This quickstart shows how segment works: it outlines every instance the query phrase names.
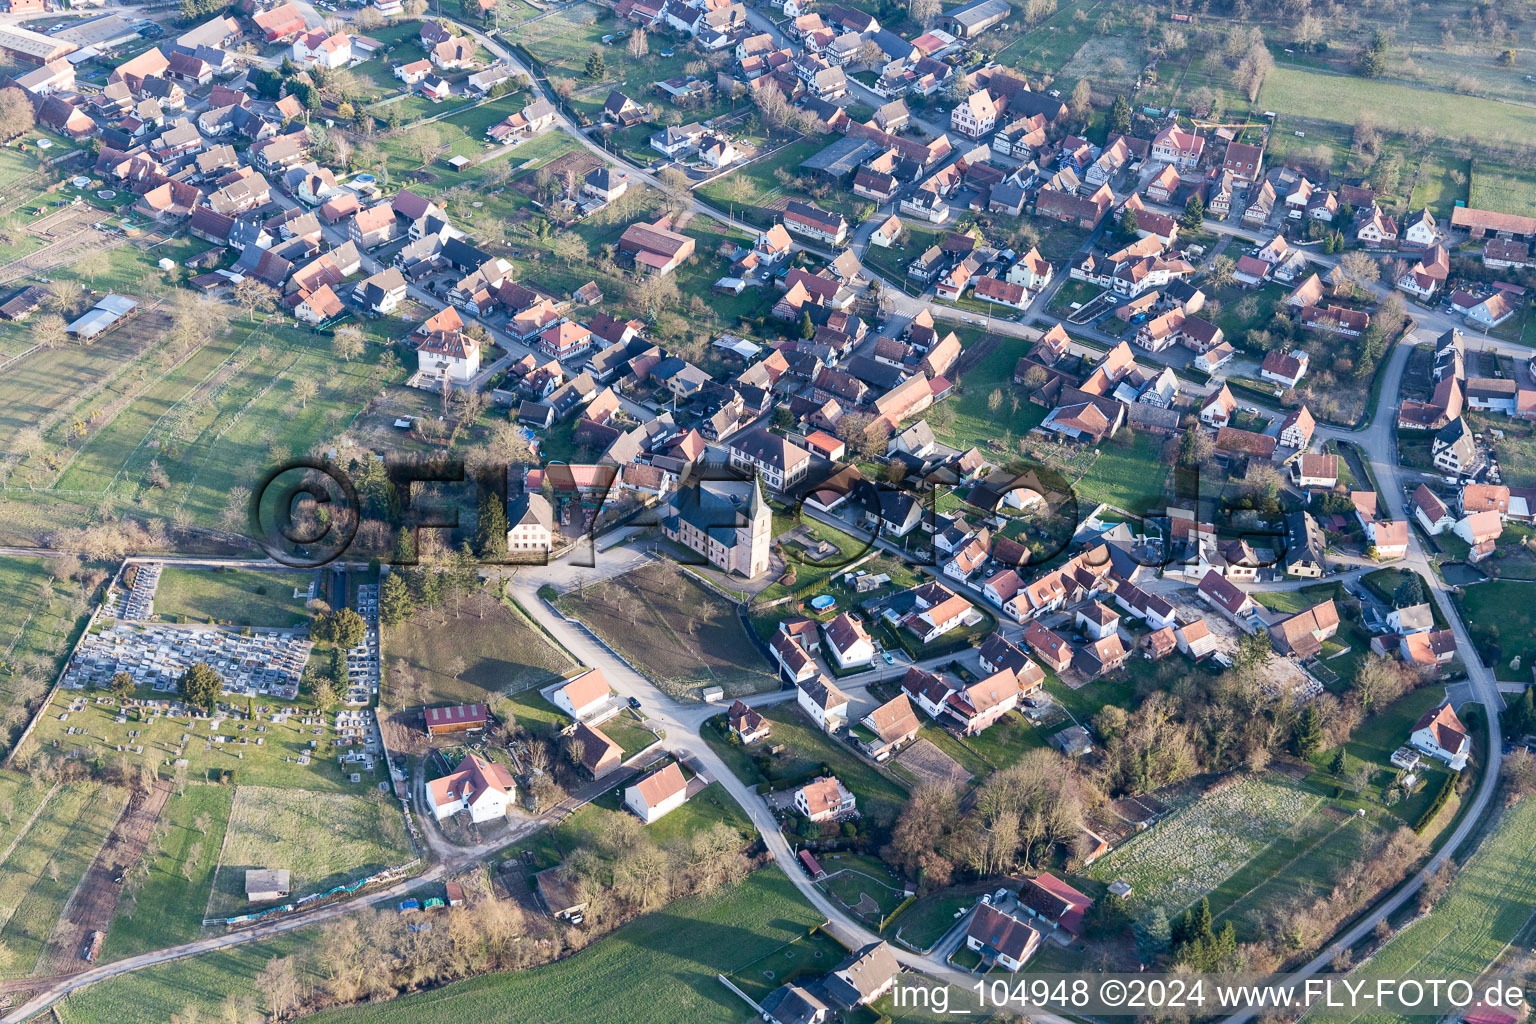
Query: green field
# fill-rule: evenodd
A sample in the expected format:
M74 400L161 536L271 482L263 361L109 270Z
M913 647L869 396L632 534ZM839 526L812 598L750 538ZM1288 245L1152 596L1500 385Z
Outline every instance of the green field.
M230 336L213 341L168 378L142 392L104 428L89 439L57 485L66 490L113 490L169 515L184 509L196 523L218 523L236 488L249 488L264 468L322 444L333 444L369 397L401 371L380 364L384 349L370 345L361 359L341 363L309 332L276 323L253 328L237 326ZM169 474L169 487L159 491L144 485L145 470L156 458ZM293 389L300 379L317 383L316 396L301 404Z
M52 559L0 556L0 749L8 750L14 737L30 717L32 709L40 703L64 661L88 610L83 599L76 602L74 583L53 579Z
M1463 588L1455 597L1458 608L1482 657L1493 669L1497 678L1528 683L1531 669L1536 663L1536 582L1498 580L1479 583Z
M1317 117L1322 112L1340 124L1354 124L1362 114L1369 113L1382 125L1406 129L1422 125L1440 138L1490 142L1518 142L1529 138L1536 129L1536 108L1468 96L1290 66L1277 67L1266 76L1255 108L1306 117Z
M1022 389L1012 384L1015 365L1031 346L1025 340L997 335L981 335L972 328L959 333L967 351L961 358L958 391L938 408L951 407L953 421L935 426L935 436L940 440L963 451L975 446L990 455L1008 459L1015 456L1010 442L1024 436L1042 421L1047 410L1029 402ZM1001 391L1000 405L993 411L988 400L994 391ZM931 412L928 419L949 419L948 414L936 417ZM1017 395L1017 408L1011 399Z
M715 684L724 687L729 697L775 688L776 682L764 658L747 651L750 643L732 605L695 582L685 570L667 561L656 561L617 577L563 595L558 602L564 612L583 621L638 669L677 699L696 699L698 690Z
M285 571L184 569L167 565L162 571L154 597L155 614L163 620L198 622L216 621L233 625L289 628L307 621L306 598L293 596L295 588L306 589L314 578L313 571Z
M30 974L49 940L64 906L120 815L129 795L122 789L85 782L76 782L61 786L46 802L26 830L16 836L0 861L0 939L11 955L0 971L6 977L20 977Z
M1525 216L1536 206L1536 181L1529 176L1515 173L1511 169L1474 161L1470 182L1468 205L1474 208Z
M1088 873L1106 883L1122 879L1134 886L1126 904L1137 917L1160 905L1172 919L1187 906L1216 889L1273 844L1288 845L1296 827L1317 809L1323 798L1276 776L1230 781L1205 794L1145 832L1137 834L1096 863Z
M247 868L289 869L293 895L297 897L357 879L384 868L401 865L412 858L410 843L399 808L375 791L356 795L243 785L236 791L209 904L209 916L239 913L245 910L244 875Z
M1123 433L1102 445L1091 467L1078 479L1075 489L1081 516L1101 501L1131 514L1143 514L1159 506L1164 500L1164 486L1170 464L1161 455L1163 439L1148 432L1141 432L1132 437Z
M396 704L453 703L491 699L544 686L574 667L573 661L508 602L491 600L479 601L475 594L443 609L421 609L399 624L382 629L381 648L389 696ZM423 700L409 699L393 670L401 659L425 688Z
M1527 799L1506 811L1499 826L1457 872L1450 889L1429 915L1408 925L1365 965L1351 975L1351 982L1382 978L1428 978L1475 981L1500 958L1528 923L1536 897L1536 802ZM1392 1024L1410 1019L1386 1012L1355 1014L1309 1014L1308 1019L1349 1021L1353 1024Z
M235 794L234 787L215 785L192 785L180 796L172 795L162 809L152 842L143 855L149 867L142 881L133 882L120 902L100 957L109 961L197 939Z

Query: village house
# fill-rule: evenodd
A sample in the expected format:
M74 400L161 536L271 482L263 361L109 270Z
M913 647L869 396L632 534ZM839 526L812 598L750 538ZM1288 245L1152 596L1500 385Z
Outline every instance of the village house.
M504 818L514 802L516 785L511 772L503 765L488 761L473 753L468 753L453 772L429 783L427 787L427 803L437 819L442 820L463 811L468 811L471 820L478 823Z
M661 769L646 776L625 790L624 806L637 815L644 824L650 824L686 803L688 785L679 765L674 760Z
M1460 721L1451 705L1447 702L1424 714L1415 724L1409 738L1410 744L1420 751L1445 763L1455 771L1465 769L1470 752L1470 739L1466 728Z
M841 782L836 776L820 776L796 790L793 799L795 809L812 822L820 822L832 819L856 809L856 798Z

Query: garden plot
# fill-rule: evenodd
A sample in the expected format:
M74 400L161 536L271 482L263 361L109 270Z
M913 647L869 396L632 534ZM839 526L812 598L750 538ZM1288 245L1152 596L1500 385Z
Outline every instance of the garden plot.
M251 868L285 869L291 872L291 893L296 897L324 890L411 860L410 845L399 810L375 792L353 795L243 785L236 792L208 910L209 917L241 913L247 906L244 890L245 871Z
M1134 888L1127 902L1137 915L1161 905L1171 916L1214 890L1277 839L1284 839L1321 804L1322 798L1285 782L1247 778L1213 789L1146 832L1138 834L1095 865L1090 875L1105 882L1124 880Z

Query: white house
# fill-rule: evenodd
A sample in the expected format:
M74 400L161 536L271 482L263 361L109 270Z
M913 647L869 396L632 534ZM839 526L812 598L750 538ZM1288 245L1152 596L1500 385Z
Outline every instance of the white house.
M473 821L478 823L503 818L515 799L516 786L510 771L502 765L487 761L472 753L467 755L454 772L431 782L428 787L428 803L439 821L462 811L468 811Z
M1075 618L1076 624L1083 629L1084 633L1096 641L1117 632L1120 617L1099 601L1089 601L1077 608Z
M797 703L823 732L834 733L846 724L850 698L823 675L805 684L797 686Z
M860 621L844 612L821 627L828 648L840 669L869 665L876 656L872 642Z
M1434 628L1433 612L1427 602L1400 608L1395 608L1387 615L1387 624L1394 633L1409 634L1428 631Z
M331 34L322 28L299 35L294 41L291 48L293 60L297 63L332 69L346 66L352 59L351 37L344 33Z
M548 695L550 702L573 719L582 720L588 719L611 706L609 686L601 670L594 668L550 691Z
M417 348L419 371L441 380L444 376L451 381L466 382L477 376L480 369L480 350L478 342L458 331L433 333L420 342Z
M798 789L793 797L795 809L814 822L826 820L855 809L857 798L834 776L822 776Z
M671 762L665 767L643 778L625 789L624 806L631 810L646 824L652 823L683 804L687 799L687 783L677 762Z
M1424 485L1420 484L1412 497L1415 510L1415 516L1426 531L1432 535L1439 535L1446 529L1455 526L1456 520L1442 500Z
M1426 713L1417 722L1410 736L1411 745L1422 752L1444 762L1458 772L1466 766L1470 747L1470 741L1465 727L1459 720L1450 704L1446 703Z
M1004 912L988 903L981 903L976 909L967 927L966 938L967 948L993 960L1011 972L1017 972L1040 946L1040 933L1028 923Z

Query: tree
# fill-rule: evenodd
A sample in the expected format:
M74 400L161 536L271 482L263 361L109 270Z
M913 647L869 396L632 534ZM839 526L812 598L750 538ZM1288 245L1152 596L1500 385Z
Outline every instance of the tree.
M648 38L644 28L638 27L631 32L626 48L629 57L638 60L645 58L649 52Z
M1072 116L1079 121L1086 123L1092 112L1091 99L1091 85L1087 79L1079 79L1073 89L1069 104L1069 109Z
M907 0L907 6L909 14L914 22L926 28L930 27L941 11L941 3L937 0Z
M907 0L908 11L913 21L925 28L930 27L941 11L941 5L940 0Z
M293 382L291 390L292 399L297 403L299 408L303 409L307 406L307 402L315 397L318 387L314 379L309 377L302 377Z
M1195 468L1210 458L1214 453L1214 437L1197 427L1193 427L1184 434L1180 441L1178 460L1181 465Z
M325 678L320 680L312 695L315 706L322 712L328 712L340 703L340 698L334 685L330 679Z
M342 608L331 615L333 641L338 648L344 650L359 646L366 638L366 623L356 611L350 608Z
M1137 237L1139 224L1137 210L1126 208L1123 212L1118 227L1118 232L1121 237L1132 239Z
M1258 667L1267 661L1271 652L1271 644L1267 632L1262 630L1252 633L1245 633L1239 637L1238 646L1234 666L1236 670L1241 671Z
M362 332L356 327L348 325L337 328L333 335L332 346L332 351L335 356L345 362L349 362L363 353L365 345Z
M132 696L135 690L135 684L131 675L123 670L114 674L109 684L109 692L120 701L125 700Z
M1192 194L1186 203L1185 210L1180 222L1181 226L1189 230L1197 230L1202 226L1204 217L1205 209L1203 201L1198 194Z
M1376 78L1382 76L1387 69L1390 45L1386 36L1378 30L1367 45L1361 49L1356 62L1356 70L1359 75L1366 78Z
M1126 135L1130 133L1132 125L1132 111L1129 103L1124 95L1117 95L1112 104L1107 119L1108 132Z
M411 614L412 602L408 589L401 573L397 571L386 575L380 588L380 616L383 623L391 626L399 623Z
M1293 741L1297 754L1305 760L1310 760L1322 747L1322 720L1316 702L1309 702L1297 720L1293 735Z
M87 279L93 286L97 277L110 271L110 263L107 253L101 249L92 249L83 254L75 263L75 270Z
M25 92L15 86L0 90L0 138L7 139L13 138L31 130L35 125L34 109Z
M606 61L600 48L593 46L585 63L585 77L595 81L603 79L606 74Z
M204 662L197 662L188 669L178 681L178 693L187 703L205 710L212 710L223 693L223 680L212 667Z
M1425 602L1425 596L1421 577L1415 572L1410 571L1404 575L1401 583L1395 588L1393 598L1394 606L1398 608L1411 607Z
M406 146L417 158L421 165L426 165L438 154L442 146L442 136L440 131L435 125L423 124L413 127L405 137Z
M1349 252L1339 258L1338 267L1345 280L1355 287L1363 289L1376 282L1380 276L1380 269L1375 259L1363 252Z
M808 309L803 311L799 331L801 339L808 340L814 337L816 329Z
M44 349L53 349L62 346L68 338L67 325L64 318L55 313L46 313L38 316L30 332L33 343Z
M1336 777L1342 777L1346 764L1346 754L1345 750L1342 746L1337 748L1329 763L1328 772Z
M246 310L247 317L253 319L258 311L265 313L276 308L278 296L275 290L253 277L246 276L234 288L234 295L237 305Z
M493 490L480 496L474 549L477 554L485 558L497 556L505 551L507 534L509 527L504 504L497 493Z

